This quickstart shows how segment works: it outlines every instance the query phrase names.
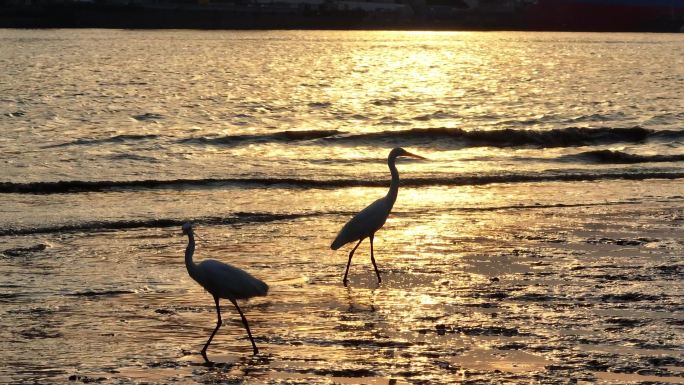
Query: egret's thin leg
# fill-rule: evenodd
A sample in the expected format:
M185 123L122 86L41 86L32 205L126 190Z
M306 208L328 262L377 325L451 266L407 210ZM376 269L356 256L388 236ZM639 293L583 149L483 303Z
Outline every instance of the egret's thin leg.
M222 322L219 303L219 298L216 296L214 296L214 299L216 307L217 314L218 316L217 323L216 327L206 343L203 349L202 349L201 353L206 362L208 363L210 362L207 357L206 352L208 347L217 331L218 331L222 323Z
M230 299L230 300L240 314L243 324L245 327L251 342L253 349L254 355L258 354L258 349L256 345L250 330L247 319L246 318L243 313L234 299Z
M374 234L371 234L369 238L370 242L371 252L371 260L374 267L375 271L378 281L378 283L381 283L381 280L380 273L377 267L376 262L374 258L373 245Z
M346 268L345 273L343 280L344 287L345 285L346 287L348 282L347 278L349 269L353 254L363 240L365 238L361 238L354 248L351 251L349 255L348 263Z

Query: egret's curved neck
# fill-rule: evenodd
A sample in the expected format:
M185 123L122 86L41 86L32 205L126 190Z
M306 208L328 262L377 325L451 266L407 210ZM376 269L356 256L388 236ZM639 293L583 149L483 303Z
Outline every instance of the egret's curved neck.
M387 197L389 201L391 207L392 207L397 198L399 185L399 174L395 164L396 157L388 157L388 165L390 169L391 175L392 176L390 188Z
M186 267L190 275L192 276L196 268L195 264L193 261L193 256L195 248L195 244L194 235L192 231L188 231L188 237L189 241L186 249L185 256L185 261Z

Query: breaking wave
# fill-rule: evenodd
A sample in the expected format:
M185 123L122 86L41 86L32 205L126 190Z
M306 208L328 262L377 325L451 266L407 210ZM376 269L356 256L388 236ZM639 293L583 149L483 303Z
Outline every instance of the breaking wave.
M609 127L597 128L571 127L548 130L532 130L506 129L479 131L470 131L457 128L416 128L404 130L394 130L356 134L339 130L306 130L282 131L269 133L180 138L177 143L193 145L207 145L231 147L257 143L292 143L309 141L314 144L363 145L429 145L439 147L521 147L530 146L543 148L560 147L572 147L592 145L623 143L637 143L653 140L673 140L684 139L684 131L664 130L653 130L637 126L628 128L613 128ZM94 145L114 143L124 143L158 139L160 135L148 134L130 134L101 138L84 138L65 143L46 145L43 149L82 145Z
M482 131L469 131L457 128L419 128L356 134L335 130L285 131L268 134L240 135L232 135L216 137L200 137L181 139L182 143L225 146L235 146L252 143L311 141L345 145L368 145L391 144L411 145L428 144L439 147L470 146L503 147L516 147L531 146L543 148L558 147L569 147L621 143L638 143L650 140L671 140L684 138L684 131L662 130L653 130L637 126L629 128L594 128L572 127L548 130L528 130L506 129Z
M197 137L181 139L180 143L212 145L235 146L250 143L293 142L311 140L336 136L345 134L344 132L336 130L303 130L301 131L284 131L267 134L231 135L216 137Z
M613 164L631 164L657 162L675 162L684 161L684 154L670 155L644 155L632 154L619 151L605 150L596 150L561 157L562 160L577 160L590 163Z
M386 179L331 179L327 180L286 178L208 178L206 179L144 180L122 181L69 181L24 183L0 182L0 193L33 194L50 194L149 189L172 188L203 188L237 186L267 187L284 186L306 189L313 188L325 189L355 187L387 187L390 182ZM498 183L514 183L612 180L680 179L684 177L684 172L645 171L641 172L570 173L520 173L477 175L461 175L450 177L407 178L401 179L401 185L409 187L483 185Z

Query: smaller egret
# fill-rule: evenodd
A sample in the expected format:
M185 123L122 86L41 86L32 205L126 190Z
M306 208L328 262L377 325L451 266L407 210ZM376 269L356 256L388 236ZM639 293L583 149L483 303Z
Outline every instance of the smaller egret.
M379 283L382 281L374 258L373 247L373 241L375 233L384 225L397 198L399 185L399 174L395 164L397 157L403 156L421 159L427 159L423 157L409 152L401 148L393 148L389 154L388 159L388 164L392 177L389 191L386 196L377 200L365 208L347 222L343 227L331 245L331 249L336 250L348 243L358 241L350 253L343 281L345 287L348 282L347 277L353 254L360 244L365 238L369 238L370 243L371 259Z
M205 260L198 264L193 263L193 257L195 246L193 229L191 223L185 223L182 227L183 234L188 235L189 242L185 254L185 264L190 277L199 284L213 296L218 317L216 327L203 348L201 353L206 362L210 362L207 357L206 351L214 336L222 324L221 313L219 303L220 298L228 299L235 307L240 315L252 345L254 354L258 354L258 350L251 333L248 322L235 300L240 299L246 299L257 296L265 296L268 291L268 285L243 270L216 260Z

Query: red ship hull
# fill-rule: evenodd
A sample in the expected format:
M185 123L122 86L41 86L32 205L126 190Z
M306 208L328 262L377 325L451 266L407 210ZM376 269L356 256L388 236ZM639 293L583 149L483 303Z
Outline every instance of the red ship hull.
M674 31L678 30L684 20L684 2L678 0L669 2L625 1L575 0L538 0L536 4L530 5L526 13L527 24L534 29L549 30L602 31L628 31L653 30Z

